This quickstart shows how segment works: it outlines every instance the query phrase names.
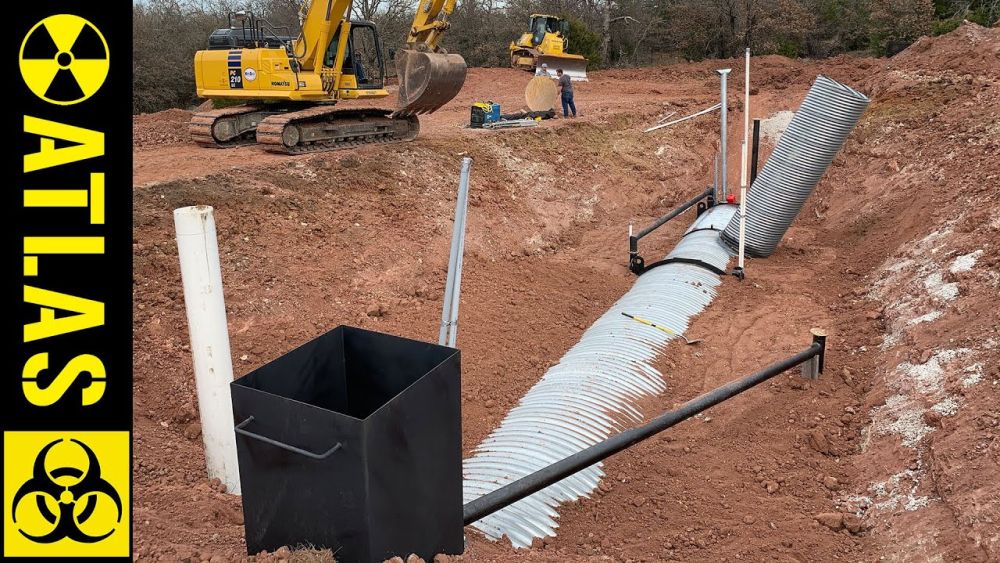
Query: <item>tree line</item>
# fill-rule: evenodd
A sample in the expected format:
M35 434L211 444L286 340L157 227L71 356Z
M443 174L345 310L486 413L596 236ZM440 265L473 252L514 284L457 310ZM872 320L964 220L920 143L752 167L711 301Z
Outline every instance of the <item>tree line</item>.
M989 27L1000 19L1000 0L459 0L443 45L450 51L462 54L470 66L496 67L509 65L508 44L527 30L530 13L561 15L570 21L570 52L588 57L591 69L662 64L684 60L734 57L749 45L754 53L816 58L851 52L892 55L922 35L947 33L966 19ZM227 13L247 9L276 26L298 27L301 0L145 0L133 3L133 112L138 113L190 106L194 101L193 54L206 47L209 33L227 25ZM403 41L418 0L353 0L352 17L376 22L387 49L396 49Z

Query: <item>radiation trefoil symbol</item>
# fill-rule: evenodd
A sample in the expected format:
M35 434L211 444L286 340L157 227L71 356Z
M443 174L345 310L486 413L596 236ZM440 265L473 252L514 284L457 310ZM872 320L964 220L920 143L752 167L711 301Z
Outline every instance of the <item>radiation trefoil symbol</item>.
M72 105L88 99L101 88L107 76L109 68L109 54L106 40L99 30L86 19L70 14L60 14L46 17L31 28L21 45L19 64L24 82L35 95L48 102L59 105Z
M16 511L21 500L30 495L35 494L35 504L42 517L55 527L43 535L32 535L19 528L20 533L29 540L39 543L53 543L67 538L82 543L96 543L110 536L117 526L104 534L95 536L84 533L79 527L92 516L97 506L98 498L102 496L109 498L117 507L117 523L121 522L123 511L121 498L113 486L101 477L101 470L97 457L87 445L76 439L69 440L83 449L88 459L87 471L74 467L60 467L47 472L45 462L49 450L64 440L53 440L40 451L34 462L32 477L22 485L14 495L11 510L12 521L16 523ZM53 498L58 506L58 514L52 511L46 502L45 497ZM59 484L56 480L66 478L78 479L75 483L68 485ZM83 509L77 514L77 505L84 501Z

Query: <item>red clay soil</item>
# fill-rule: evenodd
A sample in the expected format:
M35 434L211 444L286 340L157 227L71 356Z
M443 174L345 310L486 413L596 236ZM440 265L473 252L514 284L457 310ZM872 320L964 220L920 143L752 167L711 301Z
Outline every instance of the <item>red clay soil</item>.
M922 40L893 59L840 57L819 62L763 57L754 60L753 118L796 108L816 74L826 74L873 96L868 111L773 257L749 261L746 280L724 279L719 295L688 331L701 345L674 344L659 362L669 390L641 406L648 417L806 346L810 326L830 332L826 374L811 383L790 372L605 462L606 477L594 497L560 508L558 535L523 551L486 540L470 529L464 561L934 561L1000 561L1000 313L995 305L1000 283L1000 31L967 24L947 36ZM190 146L182 133L188 113L177 110L135 118L135 555L142 561L236 561L246 559L240 500L219 490L205 473L171 211L180 205L209 204L216 212L235 370L239 375L342 323L433 341L437 333L460 156L474 156L461 313L463 448L470 452L596 318L635 282L627 268L626 225L645 223L707 185L717 136L717 117L707 116L648 135L639 131L672 110L683 116L713 104L718 93L714 68L733 66L732 139L742 134L740 61L708 61L667 67L599 72L576 90L580 119L543 122L538 128L490 132L464 129L471 101L491 98L515 110L529 75L505 69L473 69L459 98L422 122L421 136L412 143L298 157L277 157L250 146L225 152ZM669 251L687 220L677 220L642 244L647 257ZM284 550L252 560L329 561L329 553ZM738 151L732 150L730 178L738 178Z

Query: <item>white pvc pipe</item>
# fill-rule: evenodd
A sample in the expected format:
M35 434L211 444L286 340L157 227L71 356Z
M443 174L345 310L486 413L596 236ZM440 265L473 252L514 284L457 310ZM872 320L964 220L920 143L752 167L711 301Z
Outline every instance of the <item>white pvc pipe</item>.
M176 236L185 301L208 477L218 478L231 494L240 494L240 486L231 398L229 386L233 379L233 372L216 233L212 206L194 206L175 209L174 214Z
M728 187L727 130L728 124L727 81L728 75L732 70L727 68L717 70L720 76L720 102L721 106L720 115L720 126L721 130L720 137L720 142L721 186L724 198L728 193Z
M749 128L750 106L750 50L748 46L745 51L745 90L744 110L743 147L749 146ZM746 184L747 171L748 167L747 156L747 151L743 150L741 164L742 172L741 187Z

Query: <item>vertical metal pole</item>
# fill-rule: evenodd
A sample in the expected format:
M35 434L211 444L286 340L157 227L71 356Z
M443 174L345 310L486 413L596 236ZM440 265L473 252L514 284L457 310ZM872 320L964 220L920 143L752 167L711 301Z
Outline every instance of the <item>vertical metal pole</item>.
M471 159L467 158L469 165L467 168L463 162L463 172L460 183L460 189L466 196L462 209L459 246L457 254L457 259L456 272L454 278L454 285L449 326L450 330L448 336L448 346L454 348L457 340L459 306L460 304L461 280L464 262L464 247L466 226L467 210L467 198L469 187L469 174L471 166Z
M720 151L721 157L720 161L721 167L721 188L724 196L728 194L728 188L727 177L728 173L727 166L727 127L728 123L727 106L727 79L731 69L718 69L721 83L720 88L721 109L720 114L721 128Z
M757 176L759 151L760 129L761 119L754 119L752 152L750 174L750 186L752 186Z
M464 247L465 218L469 185L469 177L472 161L470 157L465 157L462 162L459 190L456 202L456 206L444 300L442 311L442 319L439 334L439 345L445 345L449 341L451 333L458 329L453 326L457 321L457 302L460 285L462 262L462 254Z
M748 46L745 50L744 98L743 117L744 117L743 138L741 145L740 197L740 205L739 210L740 220L739 227L738 264L734 273L741 281L744 277L745 238L748 161L748 145L750 105L750 50Z
M746 176L746 168L741 171L741 181L740 192L739 213L740 219L739 228L738 263L735 274L741 279L743 279L744 273L745 239L746 211L746 199L747 195ZM745 143L741 148L744 161L746 158L747 147Z

